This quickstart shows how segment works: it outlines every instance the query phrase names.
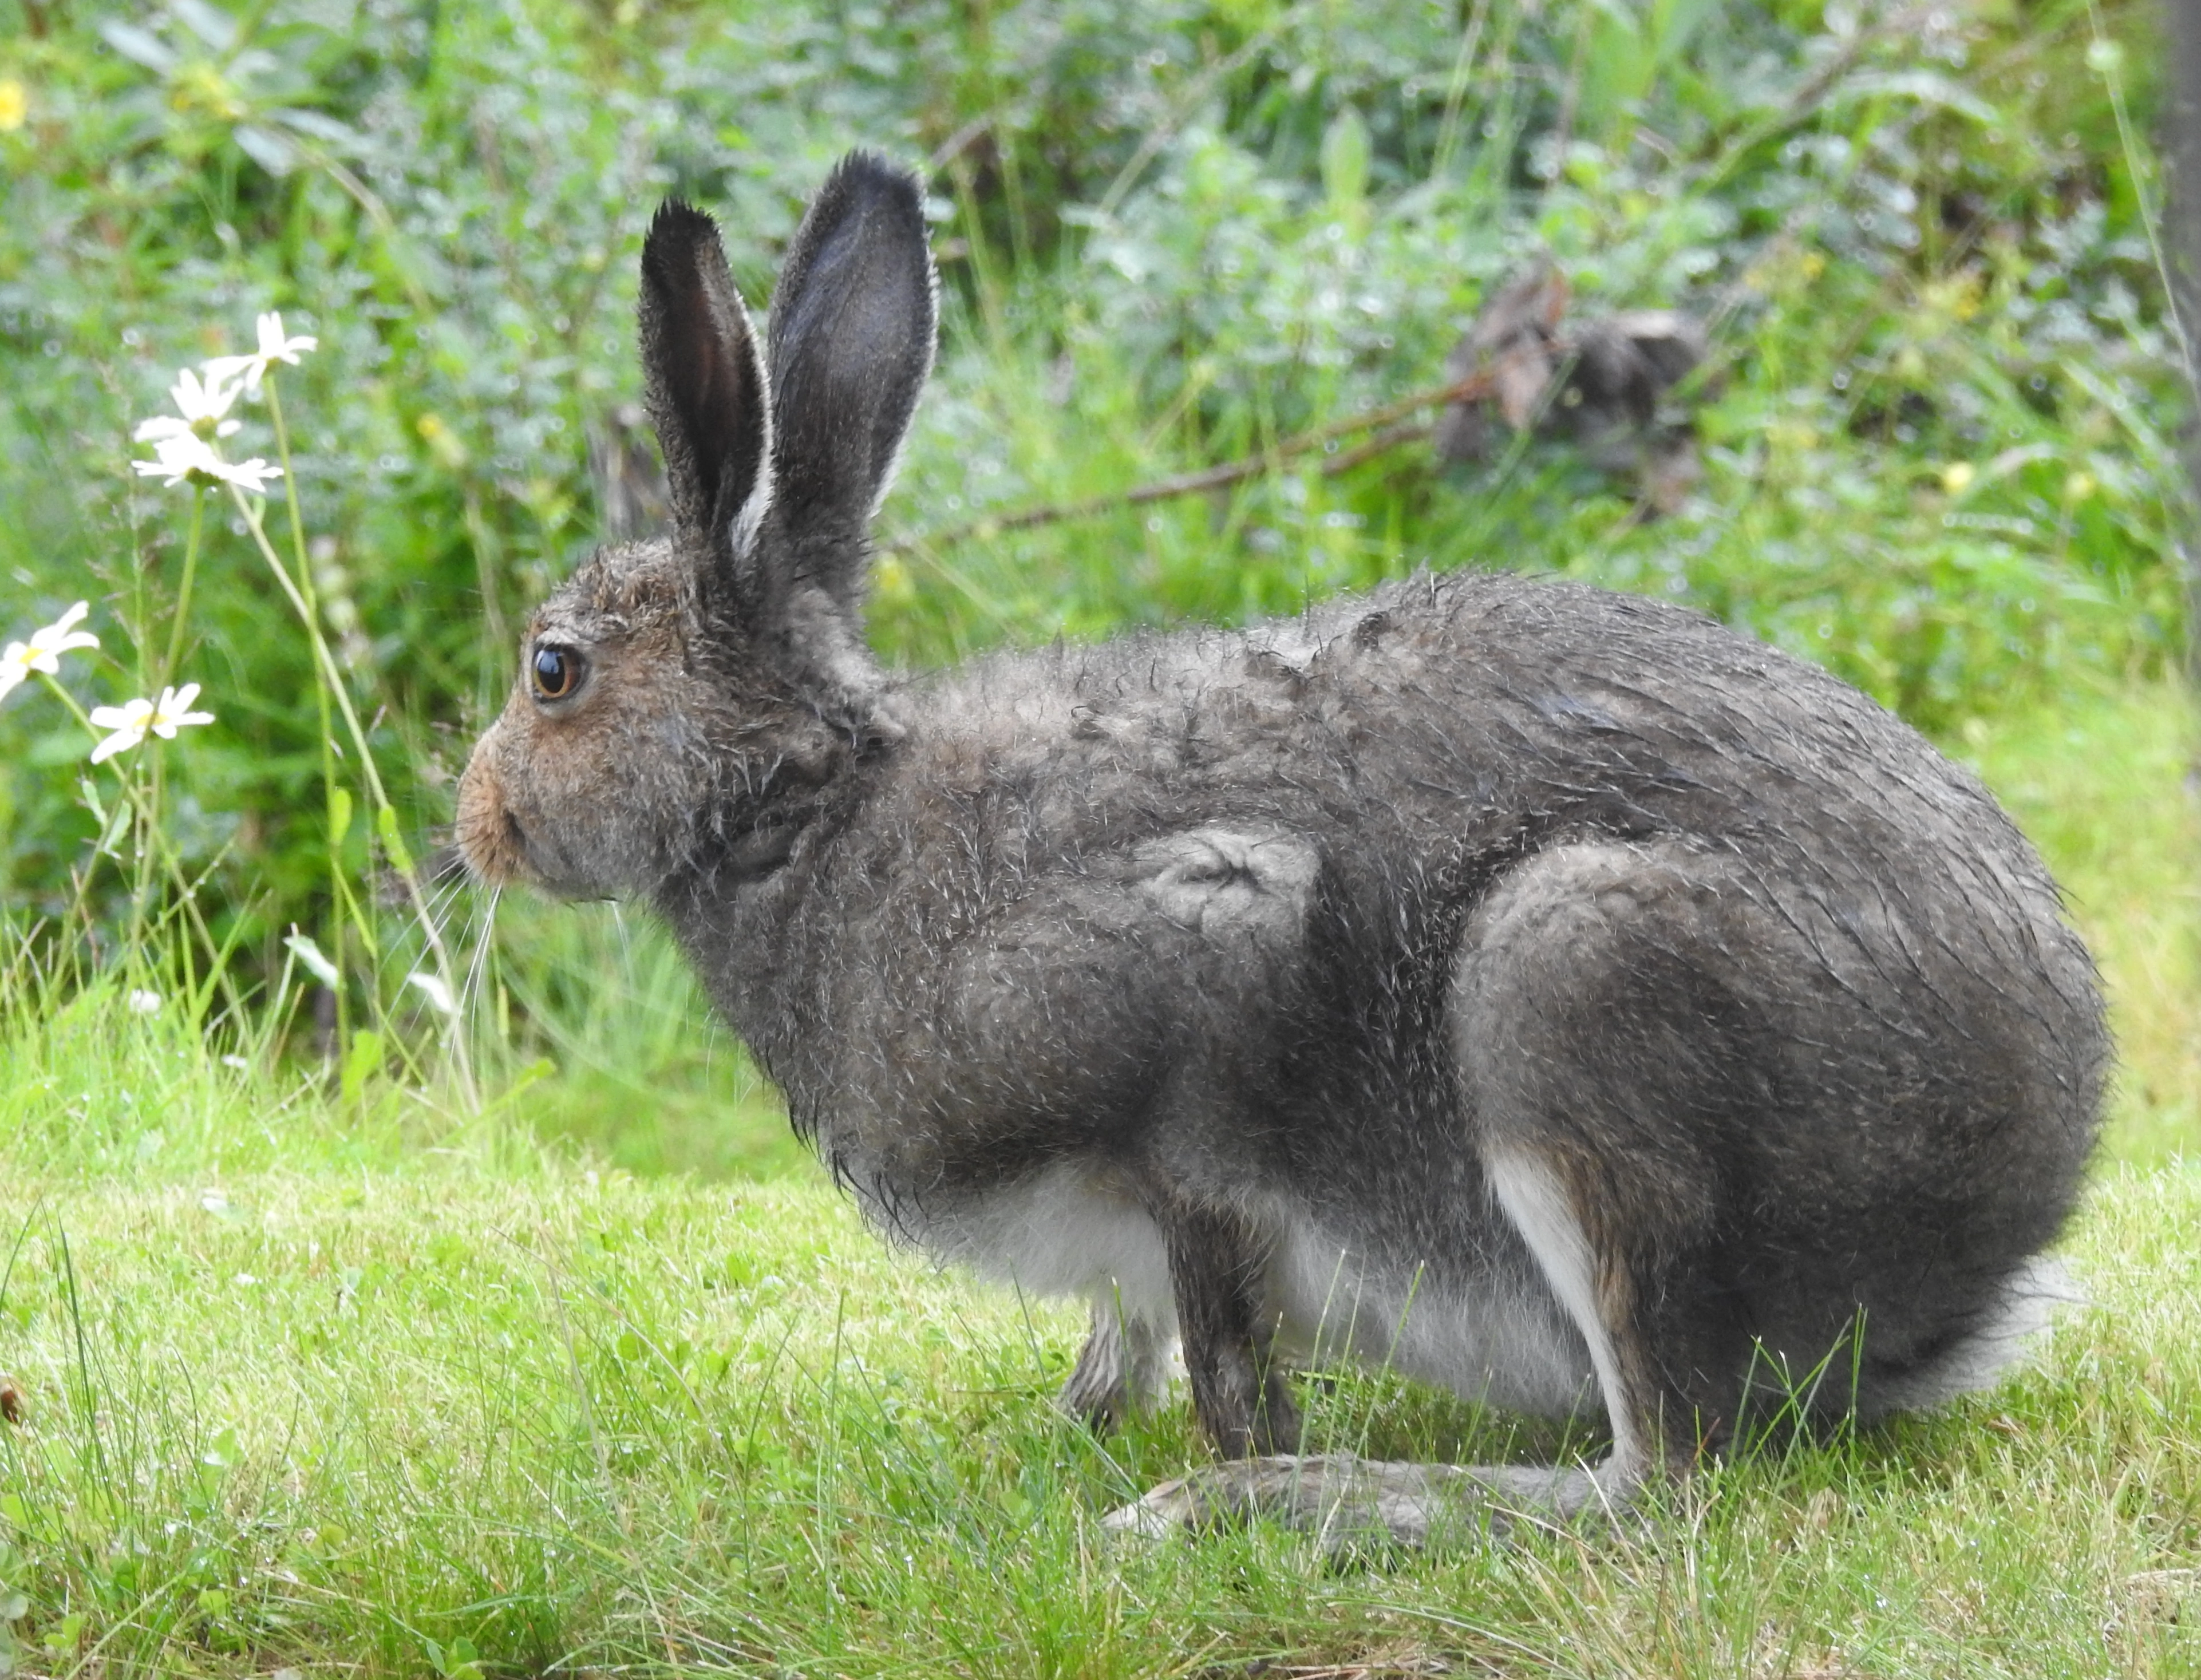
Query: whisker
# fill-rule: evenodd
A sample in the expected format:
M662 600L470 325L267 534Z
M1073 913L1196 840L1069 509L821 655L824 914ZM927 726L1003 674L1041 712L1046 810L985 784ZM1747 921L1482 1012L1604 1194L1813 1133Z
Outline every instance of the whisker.
M478 906L479 915L478 931L473 934L473 948L461 989L461 1008L462 1019L471 1024L474 1007L485 994L485 976L493 941L492 926L497 892L492 888L486 905Z

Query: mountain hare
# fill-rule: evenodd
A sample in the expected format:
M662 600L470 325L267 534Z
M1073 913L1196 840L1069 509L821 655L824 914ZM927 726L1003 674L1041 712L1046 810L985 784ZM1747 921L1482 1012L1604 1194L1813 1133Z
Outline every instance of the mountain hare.
M1824 673L1671 605L1482 571L1413 579L1280 621L1008 654L910 678L882 673L863 631L868 534L933 356L936 282L915 180L860 152L828 178L787 254L761 353L709 218L677 202L658 210L642 257L640 349L670 483L671 534L599 552L534 615L511 701L474 749L458 796L461 848L478 878L654 905L831 1168L883 1231L1030 1290L1088 1300L1093 1328L1062 1402L1100 1422L1151 1398L1178 1342L1200 1421L1223 1459L1110 1519L1142 1530L1249 1509L1419 1537L1449 1513L1571 1514L1684 1469L1765 1407L1870 1418L1987 1383L2035 1324L2096 1129L2108 1047L2092 966L2040 861L1985 791L1902 722ZM1302 1457L1285 1360L1356 1354L1492 1405L1558 1417L1601 1401L1612 1446L1596 1469L1421 1466Z

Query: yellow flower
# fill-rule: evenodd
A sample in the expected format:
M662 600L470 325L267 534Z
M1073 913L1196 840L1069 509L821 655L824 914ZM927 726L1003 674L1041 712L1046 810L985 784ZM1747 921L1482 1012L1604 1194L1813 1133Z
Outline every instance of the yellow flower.
M415 429L441 466L452 472L462 470L467 464L469 455L464 443L437 414L424 413L415 422Z
M22 81L11 77L0 79L0 132L12 132L23 127L27 117L27 91Z
M898 604L906 602L913 597L915 592L913 580L907 567L896 555L888 555L880 557L874 562L874 578L878 593L886 601Z
M1942 470L1940 476L1944 488L1951 495L1961 495L1974 481L1976 475L1975 467L1969 462L1959 461L1947 464Z

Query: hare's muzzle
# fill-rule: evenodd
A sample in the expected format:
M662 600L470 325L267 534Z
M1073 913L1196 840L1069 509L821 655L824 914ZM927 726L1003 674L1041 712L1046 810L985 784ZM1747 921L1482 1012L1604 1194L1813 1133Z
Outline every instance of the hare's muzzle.
M525 831L508 809L496 767L498 725L493 725L476 744L459 785L455 827L457 844L468 871L485 884L499 887L527 876Z

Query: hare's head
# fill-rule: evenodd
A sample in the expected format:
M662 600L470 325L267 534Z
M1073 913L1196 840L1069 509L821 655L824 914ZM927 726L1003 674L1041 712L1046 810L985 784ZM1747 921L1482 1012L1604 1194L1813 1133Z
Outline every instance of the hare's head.
M477 744L459 790L458 842L472 871L494 884L516 878L577 897L648 894L682 869L766 866L834 776L900 733L863 637L861 610L869 521L887 486L933 351L935 286L917 182L875 157L856 152L836 167L796 233L781 272L762 355L709 217L676 202L659 210L643 250L638 324L649 412L666 457L672 517L666 537L598 553L537 611L522 639L519 678L503 713Z

